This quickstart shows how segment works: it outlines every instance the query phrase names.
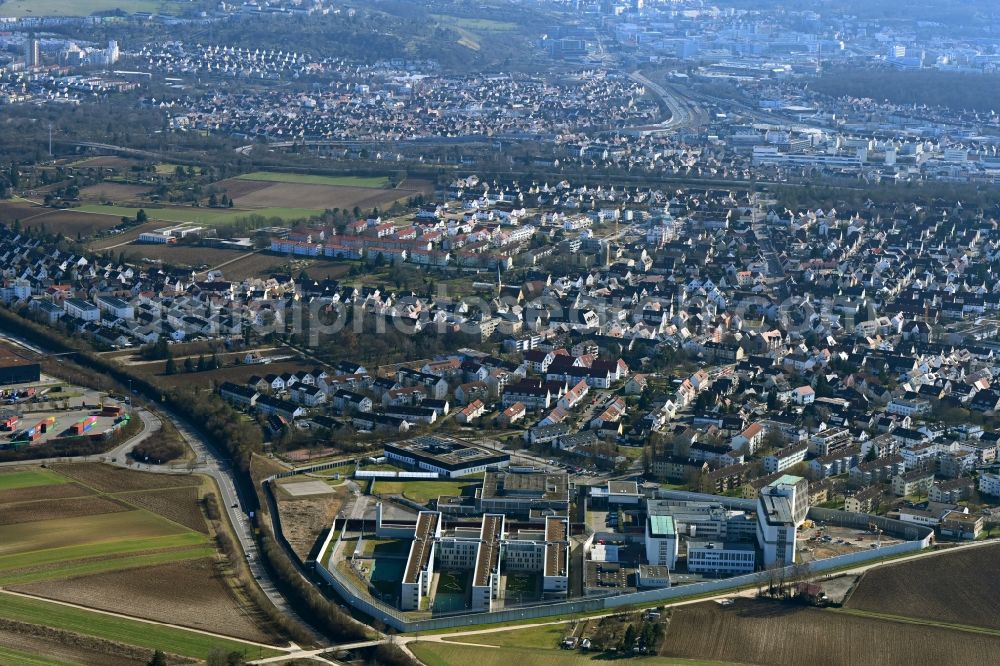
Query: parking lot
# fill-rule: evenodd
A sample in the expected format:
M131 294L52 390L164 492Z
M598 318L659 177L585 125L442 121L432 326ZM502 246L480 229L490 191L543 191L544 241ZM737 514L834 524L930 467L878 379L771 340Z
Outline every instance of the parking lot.
M95 417L92 425L82 434L88 436L102 433L113 426L117 418L115 414L102 415L102 404L120 404L102 392L74 385L43 375L38 382L0 386L0 448L29 445L38 446L60 437L67 437L79 434L74 429L75 424L91 416ZM32 427L45 422L44 433L40 426L36 429L41 433L34 438L27 434Z

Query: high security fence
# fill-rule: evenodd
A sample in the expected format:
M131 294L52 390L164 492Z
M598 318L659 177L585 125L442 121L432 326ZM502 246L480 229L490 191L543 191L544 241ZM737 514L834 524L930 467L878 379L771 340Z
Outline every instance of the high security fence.
M669 588L663 588L598 598L591 598L488 612L461 614L423 619L411 619L395 608L362 594L344 574L328 567L327 562L339 543L332 544L333 530L320 551L324 556L316 564L316 571L350 605L368 615L402 632L416 632L502 622L607 610L638 604L652 604L763 585L780 578L788 580L825 573L859 564L874 563L885 558L918 551L930 545L933 532L929 531L922 538L876 549L871 549L812 562L805 565L791 566L779 571L763 571L740 576Z

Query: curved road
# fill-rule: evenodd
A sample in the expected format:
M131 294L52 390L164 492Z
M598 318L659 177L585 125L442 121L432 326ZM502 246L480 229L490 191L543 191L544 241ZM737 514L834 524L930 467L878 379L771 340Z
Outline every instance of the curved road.
M696 127L706 122L707 114L702 108L690 100L678 94L674 88L657 84L637 71L628 74L632 80L643 85L661 100L671 112L671 118L659 124L630 128L633 131L637 131L644 135L648 135L674 131L686 127Z
M303 617L292 608L278 590L268 572L259 559L248 514L248 507L257 506L239 493L235 479L235 472L230 461L211 445L183 418L167 407L159 406L160 412L169 419L196 456L194 462L185 466L153 465L133 462L127 456L135 447L162 427L159 416L146 409L140 408L134 410L144 425L142 431L111 450L98 455L57 458L39 461L19 461L0 464L4 467L44 462L100 462L124 468L164 474L203 474L212 477L220 493L220 501L225 510L250 570L259 586L274 606L282 613L295 619L309 630L317 644L326 645L329 641ZM0 337L35 353L46 354L44 350L26 341L0 332Z

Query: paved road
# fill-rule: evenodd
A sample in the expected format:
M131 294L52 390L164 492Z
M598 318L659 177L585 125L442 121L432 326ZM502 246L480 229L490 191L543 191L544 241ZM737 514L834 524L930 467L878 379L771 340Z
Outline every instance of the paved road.
M144 425L142 431L108 452L96 455L50 459L49 462L101 462L120 467L156 473L179 474L204 474L213 478L219 490L221 503L224 507L251 572L262 590L274 606L282 613L296 619L311 632L315 641L322 646L328 641L310 623L293 609L278 591L272 579L258 557L247 507L256 506L256 498L241 497L235 482L235 472L230 461L204 439L186 420L169 408L160 407L161 414L170 420L195 454L195 460L190 464L179 466L133 463L128 455L137 445L162 427L159 416L143 408L134 410ZM39 354L47 353L19 338L0 333L1 337ZM6 466L21 465L46 461L22 461L14 463L0 463Z
M680 95L675 88L655 83L637 71L628 75L632 80L643 85L654 94L661 99L671 112L671 118L659 124L630 128L634 131L638 131L644 135L675 131L680 128L702 125L707 119L707 114L702 108L692 101Z
M326 640L308 621L293 609L277 589L272 579L260 560L253 537L253 531L246 506L256 506L256 501L249 502L247 498L241 497L235 482L235 472L230 461L213 447L183 418L168 408L160 408L165 416L169 418L182 437L195 453L198 460L195 472L209 475L215 480L221 494L220 500L228 515L252 574L267 597L280 612L295 619L310 630L314 639L320 644L325 644ZM170 471L167 469L155 469L156 466L145 466L152 471Z

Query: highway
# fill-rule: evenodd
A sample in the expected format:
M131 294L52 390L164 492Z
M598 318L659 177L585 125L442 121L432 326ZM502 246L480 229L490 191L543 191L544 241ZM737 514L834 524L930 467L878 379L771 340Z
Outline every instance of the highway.
M655 83L637 71L628 74L632 80L643 85L663 102L671 112L671 117L662 123L632 128L626 128L644 135L650 135L674 131L688 127L697 127L707 122L707 112L702 108L692 101L680 95L673 86L665 86Z

